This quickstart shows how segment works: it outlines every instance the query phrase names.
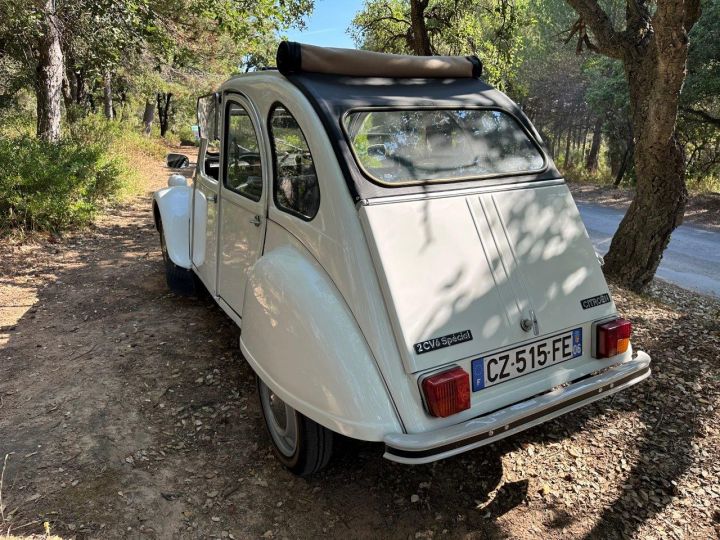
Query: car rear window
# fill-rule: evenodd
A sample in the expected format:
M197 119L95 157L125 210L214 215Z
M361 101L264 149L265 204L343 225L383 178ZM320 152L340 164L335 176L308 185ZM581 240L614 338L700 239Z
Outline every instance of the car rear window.
M344 117L344 128L359 166L374 180L387 184L403 184L452 181L542 171L546 165L544 156L539 147L513 116L499 110L489 109L409 109L405 110L368 110L351 112Z

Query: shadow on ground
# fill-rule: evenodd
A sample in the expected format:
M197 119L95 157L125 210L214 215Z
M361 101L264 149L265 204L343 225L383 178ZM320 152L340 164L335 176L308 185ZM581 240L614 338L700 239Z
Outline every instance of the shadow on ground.
M680 359L668 355L655 357L656 376L646 384L497 444L433 464L410 467L385 461L377 444L346 444L331 468L309 479L298 479L282 469L272 455L256 401L254 375L239 353L237 328L209 299L182 299L167 292L155 233L147 202L125 208L88 235L61 246L62 267L55 281L40 290L38 302L16 323L3 329L11 335L1 354L0 381L0 454L9 456L3 484L4 528L26 533L42 531L41 522L48 520L56 533L81 538L166 537L316 537L320 536L413 538L439 536L481 538L586 536L590 538L621 538L635 534L678 495L677 485L695 461L697 440L704 437L701 381L719 377L718 368L697 358L715 358L712 343L689 350L682 319L660 320L666 333L642 339L650 351L662 340L675 342ZM575 491L584 466L613 468L619 459L627 459L627 467L593 502L585 496L594 488L588 484ZM567 450L583 443L588 433L598 434L577 458L568 457ZM632 433L603 434L605 427L621 425L627 418ZM574 495L570 502L555 492L564 490ZM523 470L513 467L522 458Z

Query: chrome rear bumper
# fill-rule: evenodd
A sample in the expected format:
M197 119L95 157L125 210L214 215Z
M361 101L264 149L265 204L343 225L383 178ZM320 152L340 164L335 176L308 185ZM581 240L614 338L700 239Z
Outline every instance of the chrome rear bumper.
M638 350L634 359L612 367L597 375L584 378L560 388L456 425L430 432L412 434L394 433L384 437L385 449L384 457L390 460L408 464L420 464L435 461L491 443L567 413L638 383L650 375L650 356Z

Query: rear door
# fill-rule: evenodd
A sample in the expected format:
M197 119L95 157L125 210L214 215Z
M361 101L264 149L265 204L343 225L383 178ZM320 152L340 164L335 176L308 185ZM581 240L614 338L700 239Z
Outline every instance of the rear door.
M220 236L218 258L218 295L241 317L247 272L261 254L266 224L268 161L263 143L258 115L249 100L237 94L227 94L224 102L223 125L223 144L221 165L220 210Z
M506 190L469 195L439 197L365 206L360 211L407 372L416 372L550 335L561 330L572 329L616 312L611 301L588 310L583 308L581 300L608 293L606 282L569 191L563 183L544 187ZM583 351L589 353L589 340Z

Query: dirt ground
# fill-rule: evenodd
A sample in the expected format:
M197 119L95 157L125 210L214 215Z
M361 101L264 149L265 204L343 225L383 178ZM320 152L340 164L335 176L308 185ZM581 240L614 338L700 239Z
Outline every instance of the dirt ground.
M42 534L47 521L52 533L65 538L578 538L717 538L720 532L720 303L660 284L644 297L613 288L621 312L635 322L634 344L653 356L653 378L623 393L499 443L430 465L409 467L383 460L378 444L349 444L328 470L308 479L297 478L283 469L273 457L257 403L254 376L238 350L239 331L210 299L181 299L168 292L147 196L114 208L91 229L54 242L6 243L0 248L0 466L6 458L0 493L0 536ZM149 173L160 186L168 174L154 163Z

